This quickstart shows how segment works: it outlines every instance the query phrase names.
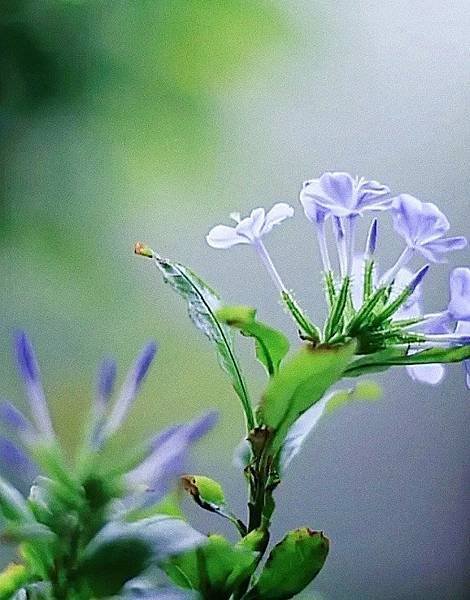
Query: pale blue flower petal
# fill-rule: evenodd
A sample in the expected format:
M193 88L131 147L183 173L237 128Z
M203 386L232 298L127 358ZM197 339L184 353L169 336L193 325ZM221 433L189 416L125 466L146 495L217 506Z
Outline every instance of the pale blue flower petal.
M464 249L467 245L467 240L463 237L459 236L457 237L453 237L443 238L421 245L419 250L427 260L429 260L435 263L443 263L447 262L446 258L442 255L452 251Z
M16 336L15 341L16 355L19 371L23 379L26 391L30 404L31 413L36 426L39 432L43 435L45 439L50 440L54 438L54 432L46 401L41 381L38 363L31 343L25 332L19 332Z
M251 222L250 227L250 233L253 239L257 239L261 237L265 221L265 212L264 208L257 208L252 210L249 218ZM237 227L238 232L241 229L240 224Z
M215 424L217 420L217 413L212 411L188 423L172 426L162 432L152 441L150 454L136 467L126 475L126 483L130 489L143 487L149 492L143 495L139 494L132 496L131 504L152 505L159 501L169 490L174 479L185 472L189 451L192 445L207 433Z
M461 267L453 270L450 277L450 301L448 306L448 310L453 319L457 321L470 321L470 269L465 267Z
M470 335L470 321L459 321L455 330L455 333L462 335L466 334ZM470 360L466 360L463 364L464 369L465 373L465 377L466 387L470 390Z
M156 353L157 345L153 341L147 344L137 359L133 367L128 373L117 399L105 424L103 431L104 438L107 438L119 429L125 419L130 408L135 399L141 384L147 373Z
M358 186L357 192L358 202L357 207L362 210L386 210L390 208L392 203L392 199L390 196L390 191L388 187L374 180L368 181L364 180L360 180Z
M0 404L0 422L4 423L7 427L16 433L22 434L27 433L31 433L35 430L32 425L19 409L18 409L11 403L7 401L2 401Z
M218 225L211 229L206 238L207 242L211 247L219 249L226 249L239 244L246 244L250 243L250 240L237 233L235 227L230 227L223 225Z
M279 224L288 218L292 217L294 214L294 210L291 206L286 203L277 203L270 209L266 215L263 228L262 229L262 236L270 232L275 225Z
M314 222L317 218L315 208L337 217L348 217L361 214L370 210L385 210L391 207L391 201L389 189L385 186L375 181L368 181L364 179L353 178L350 174L343 172L326 172L319 179L315 179L305 182L301 191L300 199L308 219Z
M444 367L440 364L424 364L422 365L407 366L406 369L411 378L415 381L431 385L437 385L443 379L445 372Z
M98 377L96 395L96 401L101 406L106 406L113 392L116 376L116 364L114 360L110 359L103 359L98 370Z

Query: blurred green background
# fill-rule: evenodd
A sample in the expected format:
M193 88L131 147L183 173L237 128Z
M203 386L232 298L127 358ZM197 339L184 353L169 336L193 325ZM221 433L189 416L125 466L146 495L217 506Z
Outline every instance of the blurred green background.
M221 425L199 446L194 467L223 481L235 509L243 511L243 479L231 465L231 451L243 432L242 412L207 343L189 324L183 306L162 283L149 261L132 256L133 242L143 240L161 253L189 265L219 290L226 302L257 305L261 317L289 331L290 324L277 303L269 281L246 247L220 253L206 247L204 236L212 225L226 221L229 212L286 200L296 206L300 183L329 169L350 170L437 203L451 219L454 234L468 234L469 84L467 55L470 15L467 2L458 0L450 7L433 0L413 2L275 0L3 0L0 4L0 309L0 393L25 406L10 356L10 338L15 326L28 329L36 345L56 425L71 452L92 392L96 365L103 354L116 355L122 374L146 339L158 338L161 352L122 437L123 447L156 429L215 407L221 411ZM324 530L334 539L333 552L313 588L323 600L361 599L464 598L466 549L469 407L459 366L455 366L439 388L418 387L399 371L382 376L386 396L377 406L350 406L323 423L279 491L279 513L274 535L303 524ZM311 231L298 212L296 219L274 232L268 242L279 269L312 315L323 316L319 263ZM428 283L427 310L440 310L446 302L448 270L447 266L436 268ZM401 246L385 222L379 240L385 265L397 255ZM240 343L254 395L263 388L263 372L250 364L250 346ZM220 525L209 517L192 513L193 521L211 532ZM468 252L452 257L450 267L468 263Z

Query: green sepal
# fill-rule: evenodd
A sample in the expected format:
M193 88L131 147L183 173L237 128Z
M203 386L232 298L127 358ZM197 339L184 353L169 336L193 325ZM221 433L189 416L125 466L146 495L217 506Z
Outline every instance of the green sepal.
M325 326L324 337L327 342L333 337L335 333L341 331L344 317L344 313L350 292L350 286L351 282L350 277L346 276L343 280L341 288L339 293L335 299Z
M349 377L356 377L368 373L384 371L393 366L460 362L470 358L470 345L447 348L432 348L409 354L407 348L390 348L380 352L362 357L352 362L344 372L344 376Z
M255 339L255 350L257 359L264 365L269 375L273 375L278 371L280 363L287 353L289 349L289 342L283 333L263 323L256 320L256 309L244 306L227 306L217 311L217 317L223 322L230 326L238 329L245 335Z
M320 532L313 531L307 528L300 528L288 533L281 542L276 545L271 552L256 584L245 596L245 600L285 600L291 598L302 591L319 573L323 566L329 551L329 539Z
M336 298L336 288L334 278L332 271L327 271L324 276L326 296L330 310L333 306Z
M235 391L241 400L249 431L255 426L253 411L246 383L234 349L231 333L227 326L217 318L216 313L221 305L219 296L199 277L189 269L181 264L164 259L146 246L144 257L151 253L158 270L162 273L165 282L169 284L187 303L188 311L191 320L198 329L203 332L216 348L219 363L222 369L229 377Z
M365 261L364 271L363 286L363 303L367 302L373 292L374 276L375 264L373 260L369 259Z
M371 315L373 315L374 310L384 299L387 293L387 287L381 287L371 294L348 324L346 328L348 335L353 336L366 327L369 322Z
M312 323L302 310L290 292L282 291L281 297L286 307L299 328L301 337L316 343L320 341L321 337L319 329Z
M279 450L289 429L299 416L320 400L327 389L334 383L339 380L354 355L356 342L352 340L346 344L333 346L324 345L315 347L309 346L302 347L279 371L270 381L258 407L257 413L260 424L264 425L273 431L270 442L273 455Z

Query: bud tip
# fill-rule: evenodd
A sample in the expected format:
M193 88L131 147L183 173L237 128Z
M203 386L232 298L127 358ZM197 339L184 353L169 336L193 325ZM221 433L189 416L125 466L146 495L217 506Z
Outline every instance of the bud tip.
M140 242L137 242L134 247L134 253L137 255L146 257L151 258L153 257L153 251L149 247L144 244Z

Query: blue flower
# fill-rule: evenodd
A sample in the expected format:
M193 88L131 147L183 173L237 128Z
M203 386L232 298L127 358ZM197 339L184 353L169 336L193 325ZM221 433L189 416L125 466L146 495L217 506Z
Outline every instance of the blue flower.
M319 244L323 265L325 272L332 271L325 236L325 220L332 215L334 219L334 228L337 240L341 276L350 275L353 267L356 218L368 211L382 211L391 208L391 200L389 188L375 181L369 181L363 178L354 178L347 173L339 172L326 172L318 179L314 179L304 182L300 195L300 200L307 218L316 225Z
M294 212L293 208L285 203L277 203L266 213L264 208L257 208L251 211L250 216L241 219L240 213L231 213L230 217L237 223L234 227L219 225L212 228L206 237L207 243L212 247L218 249L227 249L239 244L249 244L253 246L268 272L279 292L287 292L286 288L270 257L262 239L267 233L271 232L274 226L293 216Z
M57 442L41 382L39 368L32 344L24 331L15 336L15 346L18 369L26 388L32 418L32 422L10 402L4 401L0 403L0 420L19 441L19 445L0 437L0 461L11 469L16 466L32 464L26 453L41 445L51 446ZM140 464L135 465L124 477L130 496L135 504L136 491L141 494L140 504L158 501L169 489L171 482L183 472L190 447L214 426L217 419L216 413L210 412L191 422L174 426L164 431L144 445ZM111 403L116 375L116 366L113 360L107 359L102 362L99 369L97 387L85 445L90 453L98 453L122 425L148 372L158 347L151 341L144 348L127 374L115 401ZM27 479L34 469L29 467L22 469Z
M443 311L425 316L419 327L427 336L455 337L456 343L470 335L470 268L459 267L453 270L450 276L450 298L447 308ZM440 383L446 371L442 365L435 365L418 365L407 368L408 373L415 380L430 384ZM421 313L418 299L401 317L406 318L417 316ZM464 366L466 373L466 384L470 390L470 361L465 361Z
M444 237L451 226L444 214L432 203L424 203L409 194L401 194L393 200L392 213L394 228L405 240L407 247L410 251L418 251L428 260L432 262L445 262L443 255L451 251L465 248L467 244L465 237Z
M179 475L185 472L188 452L188 448L206 434L217 422L217 413L210 412L191 422L171 426L156 436L149 445L148 453L142 462L126 475L126 483L131 494L126 504L128 508L139 508L155 504L163 498L168 492L175 475ZM145 493L132 494L132 490L141 490Z
M350 174L342 172L326 172L320 178L310 180L304 183L300 195L300 199L307 217L312 221L318 219L318 211L338 217L348 217L362 214L367 211L380 211L389 209L391 205L390 189L376 181L369 181L363 178L353 178Z

